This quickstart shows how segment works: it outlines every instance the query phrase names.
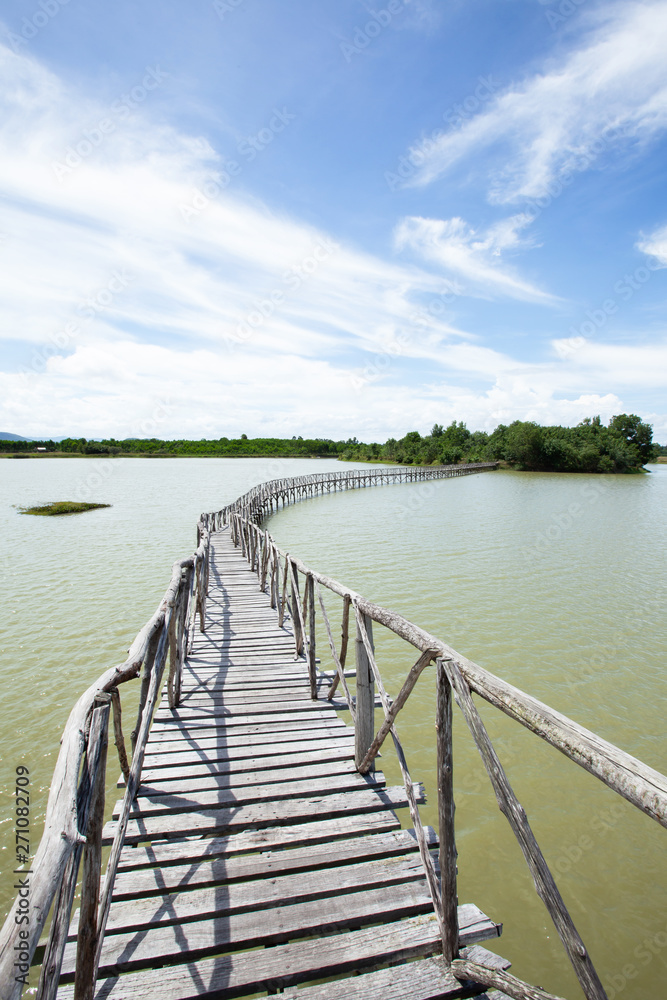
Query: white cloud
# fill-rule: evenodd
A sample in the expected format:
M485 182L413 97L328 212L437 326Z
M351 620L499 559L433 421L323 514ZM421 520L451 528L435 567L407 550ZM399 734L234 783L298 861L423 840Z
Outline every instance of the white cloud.
M544 196L555 182L594 163L609 152L647 142L667 129L667 3L663 0L618 3L597 9L585 22L591 29L584 44L559 61L554 59L540 71L495 96L486 107L455 131L451 130L432 144L411 184L426 184L441 176L456 163L485 148L502 144L503 166L492 174L490 197L500 203Z
M243 192L243 174L225 187L222 164L209 145L150 119L148 99L59 181L52 167L106 111L70 93L35 61L0 49L0 99L6 112L0 125L1 147L12 151L0 157L0 189L6 197L0 221L0 338L23 345L24 355L15 362L29 374L0 372L0 428L18 433L87 436L211 436L249 434L383 438L456 418L478 427L533 414L544 422L624 409L614 393L629 360L625 357L529 366L487 346L453 324L446 308L419 324L413 319L419 303L442 299L442 277L422 267L398 264L352 248L310 225L273 213ZM459 220L407 219L398 227L397 242L455 275L457 292L500 294L547 304L554 298L513 274L502 258L521 247L527 217L518 214L478 233ZM353 379L357 365L396 340L400 347L380 377L357 389ZM602 371L608 394L590 392ZM191 214L197 190L211 192Z
M472 283L472 290L468 287L467 292L485 297L500 294L519 299L551 304L558 301L555 297L518 277L506 267L499 266L503 251L516 249L527 242L521 240L520 231L532 220L527 214L519 214L496 223L483 233L468 226L464 220L457 217L447 220L429 219L417 217L406 218L396 227L395 240L398 249L409 247L428 260Z
M138 340L167 338L248 348L334 353L371 338L389 324L405 323L414 308L414 293L437 291L438 279L424 270L396 265L337 243L330 235L271 211L243 194L242 176L227 187L223 167L208 144L151 121L146 107L121 122L94 149L84 136L104 117L105 109L82 105L32 59L3 50L0 71L8 113L0 137L13 154L0 158L0 186L13 203L2 218L4 267L0 271L2 336L39 344L50 341L68 322L78 328L72 342L131 335ZM129 276L123 284L113 277L118 271ZM439 326L443 337L453 332L442 322Z
M667 267L667 224L656 229L653 233L640 239L636 245L639 250L650 256L654 257L659 268Z
M613 385L616 390L632 387L648 390L665 388L667 367L667 339L651 344L611 344L598 341L594 342L581 337L556 340L551 342L567 371L570 384L590 384L592 374L597 385Z

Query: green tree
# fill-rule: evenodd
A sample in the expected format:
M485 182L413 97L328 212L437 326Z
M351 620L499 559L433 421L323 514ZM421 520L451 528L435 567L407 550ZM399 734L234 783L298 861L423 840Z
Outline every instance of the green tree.
M613 416L608 426L611 433L621 438L633 449L637 456L639 465L643 465L654 458L654 449L652 437L653 431L652 426L643 422L640 417L634 414L622 414Z

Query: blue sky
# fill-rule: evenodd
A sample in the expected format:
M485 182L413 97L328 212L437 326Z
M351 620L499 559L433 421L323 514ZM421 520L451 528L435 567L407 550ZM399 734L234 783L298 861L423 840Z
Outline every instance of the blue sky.
M312 436L381 440L455 419L485 430L517 418L574 425L587 415L634 412L653 423L657 440L667 441L667 193L667 2L600 3L595 0L288 0L163 0L159 4L122 0L3 0L0 4L0 284L0 429L26 435L143 437Z

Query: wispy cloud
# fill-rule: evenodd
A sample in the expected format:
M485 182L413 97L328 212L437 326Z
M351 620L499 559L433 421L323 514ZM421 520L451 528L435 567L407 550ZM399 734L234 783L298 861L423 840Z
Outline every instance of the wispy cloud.
M532 220L528 214L519 214L496 223L483 232L474 229L459 217L445 220L410 217L401 221L394 232L397 249L409 247L425 259L440 266L445 272L456 274L467 281L466 293L486 297L502 294L514 298L550 304L557 302L557 298L522 279L501 263L502 254L530 243L519 234Z
M12 370L0 371L0 428L26 434L136 436L160 400L169 400L159 436L214 436L252 433L380 438L456 418L486 428L515 417L571 422L593 412L609 413L621 410L615 387L625 385L626 355L570 358L532 367L455 327L447 308L429 311L427 325L416 323L415 313L428 297L442 305L443 270L454 274L457 294L501 296L551 305L555 298L513 272L506 259L529 244L524 235L529 216L518 214L477 232L460 219L405 219L396 230L397 245L418 255L414 264L363 252L337 236L270 209L247 192L242 177L224 181L224 161L207 142L165 124L146 99L64 176L52 168L86 131L104 117L105 109L73 92L28 55L0 48L0 143L7 152L0 157L0 230L5 236L0 247L0 337L12 355ZM401 355L388 374L359 392L352 387L349 373L382 345L401 335ZM214 191L194 216L181 210L205 191ZM599 378L605 392L590 391ZM644 359L657 370L659 357Z
M410 184L424 185L434 181L459 162L487 147L495 147L485 165L491 177L489 197L498 204L544 196L556 179L586 168L612 151L632 149L653 139L667 129L667 3L663 0L651 2L625 2L599 8L583 22L589 29L585 43L563 58L551 60L542 70L499 93L486 107L455 131L450 131L430 146L424 162Z
M667 224L656 229L650 234L641 238L637 244L637 249L654 258L659 267L667 267Z

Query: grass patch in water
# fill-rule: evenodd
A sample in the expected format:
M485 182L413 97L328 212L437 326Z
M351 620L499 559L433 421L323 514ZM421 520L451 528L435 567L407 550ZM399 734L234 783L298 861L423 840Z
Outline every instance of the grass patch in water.
M19 512L23 514L29 514L41 516L57 516L74 514L94 509L110 507L110 504L67 501L58 501L47 504L30 507L19 507Z

